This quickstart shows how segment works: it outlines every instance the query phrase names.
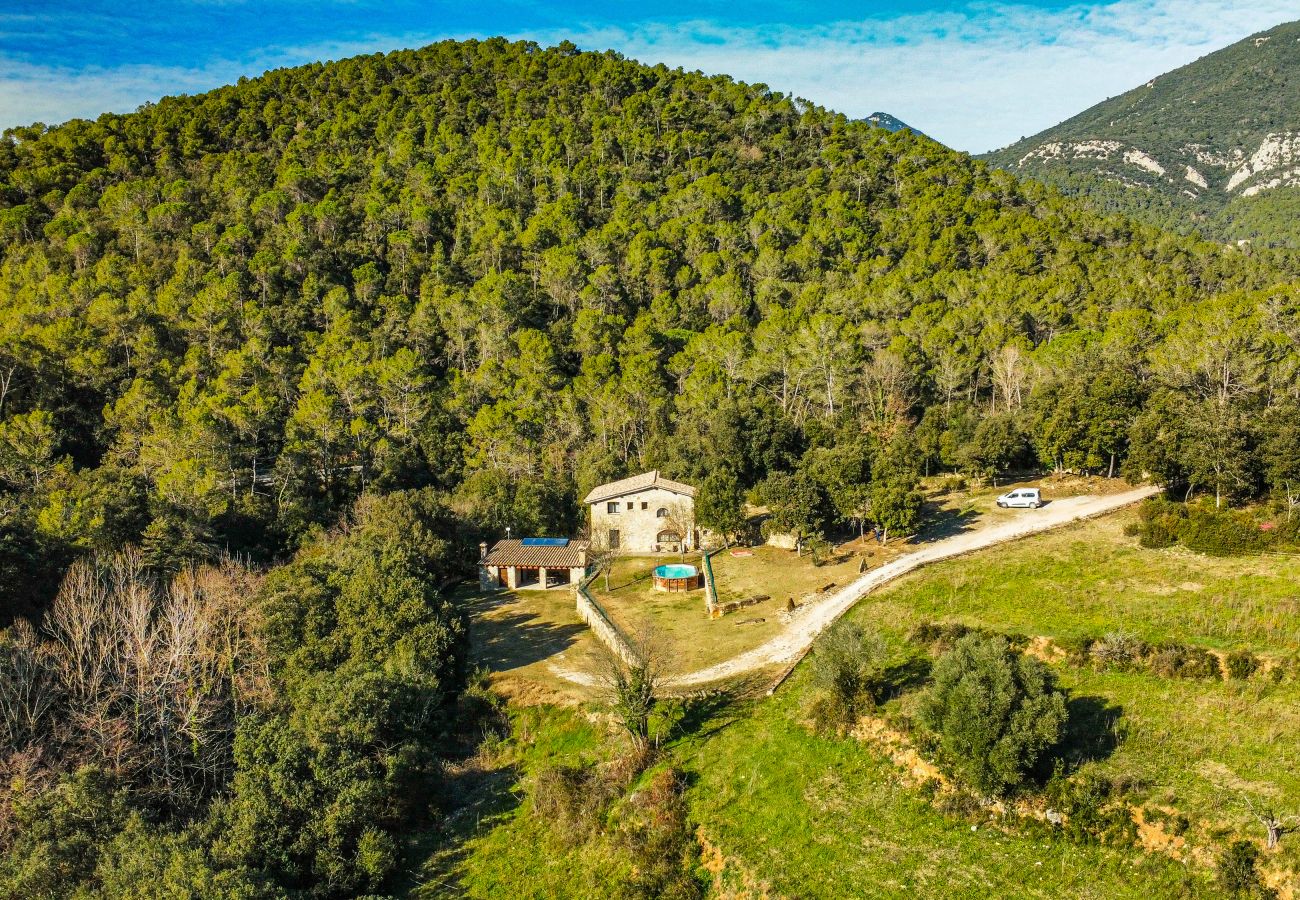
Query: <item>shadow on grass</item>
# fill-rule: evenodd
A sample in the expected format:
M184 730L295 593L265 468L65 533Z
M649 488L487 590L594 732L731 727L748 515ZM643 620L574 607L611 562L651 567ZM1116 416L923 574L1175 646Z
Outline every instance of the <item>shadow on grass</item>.
M571 647L586 629L585 625L578 623L561 624L547 621L537 612L523 611L488 617L495 610L516 602L510 594L500 593L475 598L467 605L471 616L471 639L475 663L496 672L520 668L552 657Z
M928 683L933 666L933 662L929 657L917 655L885 668L879 677L880 693L880 702L885 702L922 687Z
M409 866L402 893L415 899L464 897L459 868L470 853L469 841L489 832L514 814L522 800L523 792L517 789L523 773L514 765L484 769L472 761L462 767L447 767L437 797L437 811L429 828L413 833L405 849Z
M668 726L665 730L667 742L671 744L687 740L704 740L717 734L740 718L740 698L730 691L718 691L701 695L682 697L666 701L668 708L664 710L665 717L669 719Z
M1068 773L1088 762L1104 760L1113 754L1122 743L1124 735L1121 725L1123 710L1121 706L1109 703L1106 699L1094 696L1074 696L1067 701L1068 718L1065 738L1059 758L1065 763Z

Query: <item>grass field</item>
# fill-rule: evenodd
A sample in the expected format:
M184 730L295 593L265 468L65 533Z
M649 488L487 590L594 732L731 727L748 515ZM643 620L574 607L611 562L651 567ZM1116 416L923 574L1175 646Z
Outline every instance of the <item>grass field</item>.
M775 697L764 701L701 700L677 710L678 727L668 731L667 758L690 773L689 803L699 833L722 852L726 865L713 867L716 897L887 898L981 898L990 896L1100 898L1215 897L1207 872L1188 869L1164 856L1072 843L1045 829L1004 828L940 812L892 766L862 742L816 735L802 721L810 693L802 671ZM559 840L532 812L523 788L528 776L547 763L602 758L621 744L599 721L554 707L533 707L515 713L515 737L496 758L465 812L453 818L456 840L433 852L416 878L418 897L605 898L625 870L618 852L602 838L572 847Z
M1221 650L1243 647L1285 661L1300 651L1300 560L1269 557L1224 559L1204 557L1179 550L1145 550L1122 532L1132 513L1124 513L939 564L913 574L864 599L847 617L899 637L920 620L942 620L1063 640L1125 629L1151 642L1179 641ZM1099 671L1057 664L1060 683L1078 697L1091 697L1118 714L1123 739L1111 755L1089 766L1099 772L1122 777L1134 784L1136 800L1177 808L1201 823L1201 839L1213 840L1218 827L1250 833L1255 827L1244 800L1300 813L1300 684L1291 677L1279 684L1261 676L1246 682L1165 678L1141 672ZM1285 865L1300 865L1297 841L1283 847Z
M1265 654L1291 654L1300 650L1300 558L1266 557L1210 558L1179 549L1146 550L1122 532L1137 513L1128 511L934 565L897 581L864 601L871 619L902 628L922 618L943 619L1065 639L1123 629L1151 642L1178 640L1224 650L1243 647Z
M808 695L806 683L797 676L774 701L737 711L733 724L682 751L700 775L693 792L695 816L705 834L736 860L732 877L766 884L775 896L810 898L865 897L1093 897L1097 898L1211 896L1207 882L1168 859L1135 851L1073 844L1045 830L1002 829L943 814L900 778L897 768L857 741L816 736L800 721Z

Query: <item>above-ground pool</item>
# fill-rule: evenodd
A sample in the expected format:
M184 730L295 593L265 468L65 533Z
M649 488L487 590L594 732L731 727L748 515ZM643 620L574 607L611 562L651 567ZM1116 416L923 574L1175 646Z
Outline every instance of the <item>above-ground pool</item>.
M696 566L684 564L667 564L658 566L653 570L654 588L661 591L680 592L695 590L703 586L702 575Z

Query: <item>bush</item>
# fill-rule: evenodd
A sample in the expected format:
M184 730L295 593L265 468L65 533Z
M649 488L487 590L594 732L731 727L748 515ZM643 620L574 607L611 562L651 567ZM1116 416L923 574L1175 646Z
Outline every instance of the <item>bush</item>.
M600 828L609 805L620 794L621 786L593 763L579 763L575 765L559 764L544 768L536 774L530 791L534 814L551 827L553 833L565 843L572 846L584 842Z
M959 474L947 475L940 479L937 485L937 490L942 493L948 493L967 490L968 484L967 479L963 476Z
M1217 858L1217 881L1220 888L1230 897L1272 898L1276 896L1275 892L1265 886L1259 877L1258 866L1260 852L1254 843L1246 840L1236 840L1222 851Z
M934 671L934 685L919 711L920 722L938 736L942 759L951 771L986 795L1002 794L1021 785L1042 756L1060 744L1068 717L1064 694L1056 688L1050 673L1042 662L1014 651L1003 638L968 635L938 661Z
M963 637L972 634L988 637L1003 637L1011 647L1019 649L1029 646L1029 636L1018 633L1003 633L976 626L969 626L954 622L937 622L923 621L912 628L908 635L908 641L943 652L951 649Z
M1129 846L1137 840L1137 826L1123 799L1122 787L1109 780L1094 776L1074 780L1063 777L1058 770L1044 792L1050 805L1065 815L1064 831L1071 839L1083 843L1101 843L1120 846Z
M1103 666L1128 670L1136 666L1149 650L1148 645L1131 633L1120 631L1108 632L1103 638L1092 644L1089 652L1092 659Z
M1202 648L1173 643L1156 646L1148 660L1153 673L1166 677L1195 678L1221 678L1221 673L1218 658L1213 654Z
M697 847L689 821L684 794L686 782L681 772L670 768L654 774L648 785L630 797L627 814L618 831L619 842L629 853L633 862L632 881L617 895L648 900L696 900L704 895L705 885L697 876Z
M1198 552L1219 556L1229 556L1259 552L1278 540L1286 540L1285 530L1264 531L1253 516L1241 511L1216 509L1207 506L1183 504L1165 500L1151 500L1141 506L1139 513L1139 522L1132 530L1138 535L1140 545L1147 548L1163 548L1179 544Z
M862 714L875 706L882 686L880 680L887 649L884 641L878 633L864 629L855 623L842 621L818 637L813 645L812 678L819 691L810 711L819 730L840 730L851 726Z
M1230 678L1242 680L1249 679L1260 667L1260 660L1251 652L1247 650L1239 650L1229 653L1226 658L1225 665Z

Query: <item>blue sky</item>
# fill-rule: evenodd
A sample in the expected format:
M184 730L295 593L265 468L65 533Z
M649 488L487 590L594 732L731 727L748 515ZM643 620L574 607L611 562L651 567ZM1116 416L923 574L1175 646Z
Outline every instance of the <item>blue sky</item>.
M759 81L855 116L886 110L956 148L977 152L1009 143L1235 40L1298 16L1294 0L1118 0L1104 3L1037 0L1022 3L909 0L798 2L794 0L713 0L586 3L532 0L445 2L441 0L195 0L116 2L105 0L0 0L0 127L132 109L166 94L199 92L280 66L429 43L434 40L503 34L551 45L567 38L586 49L615 49L636 59Z

